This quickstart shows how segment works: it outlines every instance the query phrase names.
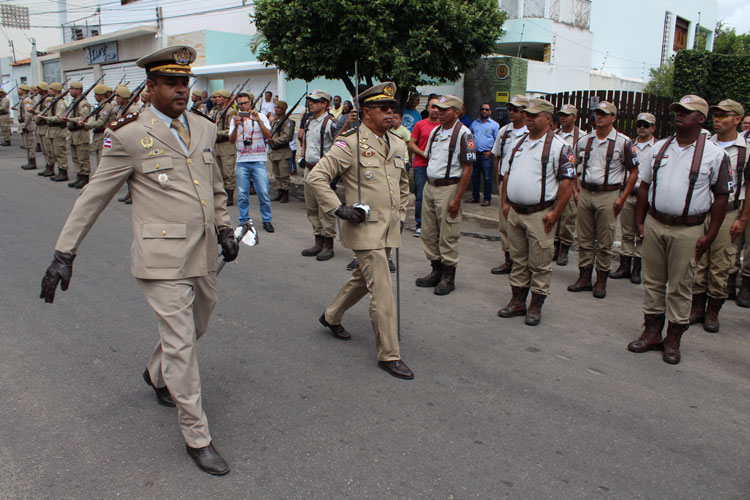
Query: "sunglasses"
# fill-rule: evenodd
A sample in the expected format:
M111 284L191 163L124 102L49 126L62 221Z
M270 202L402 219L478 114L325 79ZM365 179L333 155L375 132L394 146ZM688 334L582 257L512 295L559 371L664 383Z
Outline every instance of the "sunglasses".
M714 118L719 119L724 119L730 117L734 117L739 116L735 113L731 112L726 112L716 111L718 112L714 112Z
M491 111L491 109L489 108L481 108L480 111Z
M636 123L636 127L639 128L650 128L651 126L651 124L647 122L643 121L639 121Z
M393 104L374 104L376 105L371 105L367 106L368 108L373 109L378 109L383 112L393 111L395 109L395 105Z

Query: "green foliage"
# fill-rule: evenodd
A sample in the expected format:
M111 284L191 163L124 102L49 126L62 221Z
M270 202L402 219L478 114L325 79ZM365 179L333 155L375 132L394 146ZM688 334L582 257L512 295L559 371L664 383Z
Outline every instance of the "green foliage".
M659 68L650 68L650 78L643 91L644 93L657 95L660 96L672 97L673 93L674 69L674 65L672 59Z
M256 0L254 13L251 17L263 38L258 49L259 58L280 68L290 77L310 81L317 77L342 80L353 95L354 62L358 61L359 73L369 85L374 80L397 82L402 96L418 84L454 81L473 67L481 56L492 53L497 39L501 36L505 13L500 11L496 0Z
M750 33L742 34L737 34L735 28L730 29L725 26L722 21L718 21L716 27L714 34L714 40L713 51L715 54L738 55L746 54L750 52Z
M724 99L732 99L741 103L746 110L750 110L750 55L731 55L717 54L700 50L685 50L677 53L674 64L674 84L673 95L676 99L684 95L693 94L701 96L711 104L715 104Z

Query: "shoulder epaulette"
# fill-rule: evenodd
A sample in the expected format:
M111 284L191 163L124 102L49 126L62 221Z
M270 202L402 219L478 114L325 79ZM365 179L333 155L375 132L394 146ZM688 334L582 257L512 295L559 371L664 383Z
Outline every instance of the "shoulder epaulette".
M134 113L129 113L115 121L112 121L108 123L107 127L112 130L116 130L123 126L136 120L140 113L136 112Z
M356 128L352 128L352 129L345 131L338 135L341 137L347 137L356 133Z

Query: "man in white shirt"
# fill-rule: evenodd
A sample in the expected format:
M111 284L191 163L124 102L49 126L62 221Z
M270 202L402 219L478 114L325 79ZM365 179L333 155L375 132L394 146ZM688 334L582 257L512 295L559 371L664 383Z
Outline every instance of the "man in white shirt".
M271 119L274 113L275 104L273 101L273 93L270 91L266 91L264 95L264 99L261 105L260 112L269 120Z
M269 183L265 164L268 158L266 145L266 141L271 138L270 124L267 117L261 112L251 110L252 102L250 95L241 92L236 99L240 112L232 120L229 131L229 141L236 145L237 152L236 167L236 179L238 190L239 221L241 225L249 221L249 205L250 183L251 179L255 188L260 206L260 211L264 230L268 232L275 232L272 223L271 203L269 193Z

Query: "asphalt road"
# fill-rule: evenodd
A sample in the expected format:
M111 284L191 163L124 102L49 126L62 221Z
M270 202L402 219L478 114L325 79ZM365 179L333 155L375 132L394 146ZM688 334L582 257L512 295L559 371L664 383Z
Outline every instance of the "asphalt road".
M185 452L174 410L159 406L140 377L157 337L155 319L129 271L130 207L113 201L80 248L70 288L49 305L38 298L41 277L52 256L55 241L78 192L19 169L24 153L17 146L0 150L0 247L2 255L0 326L0 498L58 499L488 499L749 499L750 485L750 312L729 303L723 308L721 333L709 334L695 326L684 335L682 364L663 364L659 353L631 354L625 345L641 333L641 287L611 280L606 300L564 291L576 274L576 254L567 268L554 268L552 290L538 328L523 325L523 318L501 319L495 313L511 296L507 279L487 272L500 261L498 243L475 237L462 238L456 292L440 298L412 283L429 269L418 240L406 231L401 256L402 355L417 376L414 381L399 381L378 369L366 300L351 309L343 322L355 338L350 342L335 341L316 320L346 278L351 253L336 244L336 258L323 264L298 253L313 241L301 201L273 205L276 234L262 233L259 247L243 248L238 263L228 265L220 277L219 302L199 350L204 405L216 445L233 469L227 477L215 478L199 471ZM488 229L468 220L465 232L489 234ZM253 216L258 217L256 198L251 199Z

